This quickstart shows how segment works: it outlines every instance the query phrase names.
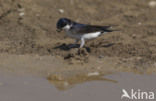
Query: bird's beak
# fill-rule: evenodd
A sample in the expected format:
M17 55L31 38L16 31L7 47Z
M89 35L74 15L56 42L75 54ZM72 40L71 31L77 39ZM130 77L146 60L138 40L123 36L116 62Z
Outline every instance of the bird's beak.
M55 30L58 32L59 32L63 31L60 29Z

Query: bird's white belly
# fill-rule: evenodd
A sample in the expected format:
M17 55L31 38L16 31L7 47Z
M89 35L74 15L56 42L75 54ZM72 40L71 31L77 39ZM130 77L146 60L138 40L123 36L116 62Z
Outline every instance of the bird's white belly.
M100 32L89 33L83 34L72 34L72 32L68 32L70 31L66 32L68 36L73 38L80 39L82 38L87 39L92 39L97 37L102 33Z
M102 33L100 32L96 32L92 33L84 34L82 37L85 39L92 39L97 37Z

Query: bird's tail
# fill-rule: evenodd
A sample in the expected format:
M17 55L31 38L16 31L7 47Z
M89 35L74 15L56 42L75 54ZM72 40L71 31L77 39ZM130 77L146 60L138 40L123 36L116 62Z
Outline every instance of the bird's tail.
M106 29L102 31L105 32L111 32L118 31L122 31L119 29Z
M121 31L121 29L114 29L114 26L119 26L117 25L110 25L108 26L103 26L103 32L112 32L117 31Z

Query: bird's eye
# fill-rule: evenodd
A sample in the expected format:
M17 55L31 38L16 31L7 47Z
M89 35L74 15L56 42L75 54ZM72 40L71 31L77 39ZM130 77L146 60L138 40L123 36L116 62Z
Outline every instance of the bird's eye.
M60 25L63 27L67 25L67 22L66 21L62 21L64 22Z

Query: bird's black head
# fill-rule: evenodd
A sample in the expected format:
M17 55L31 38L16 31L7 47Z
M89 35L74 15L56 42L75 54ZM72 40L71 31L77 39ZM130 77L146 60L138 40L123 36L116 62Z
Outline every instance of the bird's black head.
M59 32L67 25L71 25L72 23L73 22L69 19L65 18L60 18L57 23L56 25L57 29L58 32L59 30Z

